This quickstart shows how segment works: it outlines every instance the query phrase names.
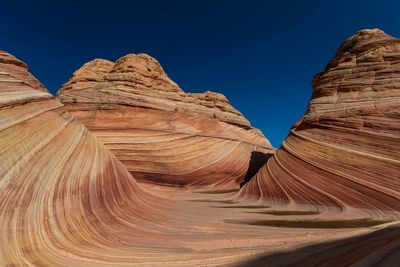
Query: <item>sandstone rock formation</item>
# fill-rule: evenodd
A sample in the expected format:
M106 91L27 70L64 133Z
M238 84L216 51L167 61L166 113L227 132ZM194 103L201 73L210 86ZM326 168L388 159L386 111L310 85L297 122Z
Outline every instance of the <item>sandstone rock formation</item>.
M267 155L273 152L273 148L261 132L253 128L240 112L233 108L224 95L208 91L200 94L186 93L168 77L158 62L153 58L144 54L130 54L118 59L115 63L105 60L97 59L87 63L73 74L72 78L60 90L57 95L69 111L93 133L128 169L137 179L161 184L203 186L235 187L257 169L257 164L265 162Z
M1 85L5 88L2 88L3 93L11 84L21 84L23 83L31 87L44 92L48 92L46 88L35 78L28 72L28 66L23 62L16 58L12 55L4 51L0 50L0 64L5 68L7 68L7 73L2 73L2 83ZM16 94L19 90L27 91L21 88L25 88L27 87L16 86L14 90ZM7 79L11 74L16 78L14 79Z
M372 100L377 109L360 109L365 103L356 103L357 115L367 122L354 127L355 119L329 116L331 124L321 124L322 116L331 112L341 114L340 110L322 112L316 124L310 115L310 123L301 130L302 138L288 140L262 171L245 186L241 194L271 199L271 206L245 199L235 200L231 190L204 191L137 183L126 168L82 125L69 114L62 105L29 73L25 64L5 52L0 52L0 266L242 266L314 266L369 265L394 266L398 263L399 247L399 213L395 213L397 202L393 192L398 192L397 151L391 146L398 136L396 96L391 95L386 87L378 86L387 97L387 102L381 102L381 96L372 94ZM348 213L329 210L315 210L315 205L334 205L319 196L328 194L346 208L355 205L347 202L356 194L362 201L360 206L376 210L353 209ZM395 92L396 71L387 70L386 79L374 79L373 85L379 85L378 80L390 84ZM397 41L379 33L382 39L381 47L396 47ZM297 207L278 205L290 197L293 202L311 204ZM356 39L368 43L371 33L361 32ZM383 172L375 179L363 178L374 170ZM303 153L300 161L287 151L288 145L297 153ZM298 176L309 175L303 180L286 173L289 166ZM337 142L332 145L326 145L331 138L340 138L345 147ZM365 188L376 183L368 197L364 196ZM282 180L272 180L269 175L277 172ZM319 185L332 184L332 189L323 191ZM320 182L313 186L314 179L339 179ZM298 133L307 116L293 130ZM316 169L315 163L325 164L323 170ZM300 141L306 145L302 151L296 146ZM302 156L307 152L312 152L316 158ZM353 140L356 133L362 148ZM324 141L307 141L322 136ZM387 180L386 184L375 182L380 179ZM308 176L307 187L301 185ZM297 193L304 201L292 196ZM343 114L354 114L352 109ZM259 181L260 187L255 186L254 181ZM353 175L355 167L359 176ZM378 208L387 212L380 214ZM275 190L278 185L283 191Z
M362 30L344 42L323 72L315 76L313 83L314 91L305 115L291 128L290 133L277 152L240 192L240 196L259 198L276 203L289 204L309 204L317 206L335 206L343 209L350 207L391 211L400 211L400 40L392 37L377 29Z
M62 104L45 89L43 85L30 74L25 64L4 51L0 51L0 232L0 266L30 265L41 266L58 265L60 259L66 256L56 252L69 246L69 253L74 253L77 248L70 245L76 240L99 240L101 232L108 232L107 227L124 224L116 221L110 222L107 226L102 223L112 216L121 216L123 207L143 207L149 197L143 191L122 164L82 125L66 112ZM96 231L87 231L94 227ZM141 201L136 200L140 195ZM142 215L136 214L137 219Z

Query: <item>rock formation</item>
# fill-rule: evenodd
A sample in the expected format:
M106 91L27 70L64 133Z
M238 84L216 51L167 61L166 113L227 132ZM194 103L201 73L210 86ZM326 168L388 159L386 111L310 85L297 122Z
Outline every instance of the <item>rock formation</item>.
M274 203L289 204L309 204L317 206L335 206L341 209L348 207L393 211L400 211L400 40L392 37L377 29L360 31L342 44L333 58L326 67L324 72L315 76L313 82L314 91L305 115L292 128L289 135L276 153L239 193L241 197L260 198Z
M62 255L56 253L63 247L69 247L73 240L99 240L98 234L107 232L107 227L123 223L115 221L111 222L107 226L101 223L111 216L121 216L122 209L126 206L133 208L137 206L145 206L147 196L122 164L82 125L66 112L62 104L51 95L44 86L29 73L26 65L22 62L4 51L0 51L0 227L0 266L19 266L31 264L37 266L50 265L57 266ZM70 247L69 253L73 254L76 248ZM95 227L96 231L87 231L91 227ZM136 218L140 218L141 214L135 214ZM57 251L52 256L50 251ZM140 195L141 201L136 200Z
M80 123L29 73L26 65L6 52L0 52L0 266L253 266L362 266L367 265L394 266L398 264L399 240L398 185L398 110L396 60L398 41L378 31L363 31L351 39L352 48L341 48L325 73L317 76L314 96L306 115L295 127L281 149L238 194L270 200L270 206L246 198L236 199L232 190L188 190L184 188L159 186L149 183L138 184L122 163ZM248 134L251 130L215 120L217 124L212 131L239 136ZM349 66L345 54L356 57L355 66L345 68L346 79L340 66ZM210 118L193 116L194 129L201 130L202 121ZM315 209L316 205L335 206L347 209L340 213L335 209ZM218 122L238 130L225 133ZM376 55L367 61L356 62L362 55ZM303 206L275 205L289 202L305 204ZM371 81L364 87L367 93L356 85ZM333 91L338 100L334 102L330 96ZM368 71L374 72L374 78L370 80ZM189 126L189 118L181 114Z
M268 154L273 153L273 148L261 132L253 128L240 112L233 108L224 95L208 91L200 94L186 93L168 77L158 62L153 58L144 54L130 54L118 59L115 63L105 60L97 59L87 63L75 72L70 80L59 91L57 96L71 113L91 131L128 169L137 179L154 183L176 185L235 187L257 169L257 164L262 165Z

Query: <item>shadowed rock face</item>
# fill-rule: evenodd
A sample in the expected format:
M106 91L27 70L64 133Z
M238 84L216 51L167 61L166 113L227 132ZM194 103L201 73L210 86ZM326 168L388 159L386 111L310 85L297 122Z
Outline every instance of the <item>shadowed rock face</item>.
M128 169L137 179L148 182L181 186L237 187L243 181L251 166L251 159L255 152L262 156L260 160L274 151L270 144L260 131L251 127L247 119L231 105L224 95L208 91L200 94L186 93L168 77L158 62L153 58L144 54L130 54L119 59L115 63L105 60L97 59L83 65L60 90L57 95L69 111L93 133Z
M379 29L360 31L343 43L323 73L316 75L313 82L314 91L306 113L292 128L288 136L280 148L241 191L240 196L265 199L269 201L282 203L309 204L321 206L351 207L400 211L400 40L387 35Z

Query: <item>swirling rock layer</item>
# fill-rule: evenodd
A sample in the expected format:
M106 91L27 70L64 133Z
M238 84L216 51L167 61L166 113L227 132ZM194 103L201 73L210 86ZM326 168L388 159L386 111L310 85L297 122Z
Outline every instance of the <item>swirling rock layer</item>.
M82 125L66 112L62 104L58 101L29 73L26 65L4 51L0 51L0 227L0 266L46 265L50 266L62 265L69 265L65 257L67 253L77 253L75 243L80 243L81 249L90 251L89 239L94 243L103 239L102 234L112 235L111 227L126 227L124 222L110 219L118 216L122 218L132 216L127 213L121 215L123 207L143 207L149 198L137 184L125 167ZM134 215L137 219L147 213Z
M220 197L210 199L210 191L205 194L175 191L157 192L151 188L145 190L139 186L126 168L82 125L66 112L62 104L51 96L27 70L26 65L2 51L0 57L0 247L0 266L16 266L220 266L231 266L236 262L242 262L256 254L268 252L271 248L283 248L281 239L282 235L292 240L291 244L305 243L311 239L304 233L288 233L282 228L273 233L267 228L256 231L250 226L243 224L228 224L223 221L232 217L243 218L241 207L236 208L210 207L211 204L235 203ZM314 242L337 236L348 237L353 232L339 230L333 233L316 228ZM259 236L270 236L266 240ZM152 189L152 195L146 192Z
M156 60L145 54L130 54L114 62L98 59L87 63L73 74L72 79L60 89L58 96L69 111L93 133L128 169L137 179L161 184L203 186L236 187L257 168L257 163L263 162L273 149L260 131L251 127L249 122L243 117L241 113L232 107L223 95L209 91L201 94L184 93L180 87L169 78Z
M309 204L320 206L353 207L369 209L400 211L400 40L387 35L382 30L362 30L344 42L326 68L324 72L315 76L313 83L314 91L306 113L292 128L289 135L276 153L240 192L241 196L253 197L281 203Z
M53 96L29 73L25 64L6 53L0 52L0 266L232 266L281 266L289 265L302 266L357 265L396 266L400 249L398 240L399 225L392 221L398 219L398 213L379 213L356 209L339 212L335 209L315 210L315 197L309 200L310 205L295 208L279 205L268 206L242 199L235 201L233 190L199 191L137 183L126 168L85 127L75 120ZM252 191L246 185L246 192L259 192L258 187ZM390 183L396 188L396 178ZM388 207L395 202L387 202ZM392 167L388 165L389 174Z

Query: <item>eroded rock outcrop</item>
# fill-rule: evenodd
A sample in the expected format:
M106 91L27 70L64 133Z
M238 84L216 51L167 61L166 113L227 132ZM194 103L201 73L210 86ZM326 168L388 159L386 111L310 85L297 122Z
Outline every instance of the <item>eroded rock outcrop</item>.
M110 234L103 223L109 221L107 227L118 225L122 227L123 223L109 220L110 216L130 216L126 212L122 215L124 207L143 207L150 198L137 184L125 167L82 125L66 112L61 102L55 99L28 71L27 65L4 51L0 51L0 232L0 266L17 266L30 265L43 266L60 265L60 259L64 256L51 253L64 248L63 254L73 255L83 248L89 249L89 245L83 241L78 246L70 245L79 240L89 240L93 243L100 240L100 233L105 231ZM78 265L81 259L71 259L69 263L63 265ZM142 213L135 214L135 219L150 213L144 209Z
M299 266L343 265L376 265L395 266L398 262L399 248L398 243L399 229L398 214L356 209L346 212L314 210L315 205L355 206L347 196L355 195L361 199L359 207L397 210L396 194L398 186L397 152L392 146L398 136L396 122L398 106L389 103L386 109L378 95L373 101L376 109L355 114L375 123L355 123L354 119L344 120L340 117L329 116L329 123L322 124L323 117L313 118L305 125L307 115L293 130L299 134L289 137L269 166L264 168L245 188L241 193L275 201L269 205L261 205L248 199L233 199L232 190L187 190L180 188L156 186L149 184L137 184L129 172L85 127L75 120L53 96L29 73L26 65L5 52L0 53L0 266L238 266L292 265ZM391 78L381 79L396 91L395 72L391 72ZM289 201L308 204L303 207L273 205ZM386 36L387 42L380 43L384 48L398 43ZM334 109L326 108L321 114L343 114ZM372 188L367 199L364 187ZM353 134L357 134L357 139L363 145L356 145ZM374 171L383 175L369 178ZM333 197L339 201L322 201ZM332 144L331 138L342 140ZM317 164L324 164L324 169L319 169ZM388 96L396 103L396 96ZM327 191L327 182L333 187Z
M319 206L335 206L340 208L353 207L369 209L400 211L400 40L392 37L377 29L360 31L343 43L323 73L316 75L313 82L314 91L305 115L292 128L290 133L277 152L240 192L240 196L259 198L277 203L292 204L309 204Z
M259 130L252 128L248 120L238 111L232 107L224 95L208 91L200 94L186 93L168 77L159 63L153 58L144 54L130 54L118 59L115 63L105 60L97 59L87 63L73 74L72 78L60 90L57 95L69 111L93 133L134 175L136 179L163 184L178 185L236 187L254 170L254 163L263 162L273 149L268 141Z
M3 71L2 76L2 82L1 84L3 93L13 84L17 84L21 85L23 83L28 86L44 92L48 92L46 88L33 76L29 73L27 65L23 62L16 58L12 55L4 51L0 50L0 63L3 67L7 69L7 73ZM26 90L26 87L20 86L15 86L15 93L19 90ZM15 79L6 79L11 76L10 72Z

